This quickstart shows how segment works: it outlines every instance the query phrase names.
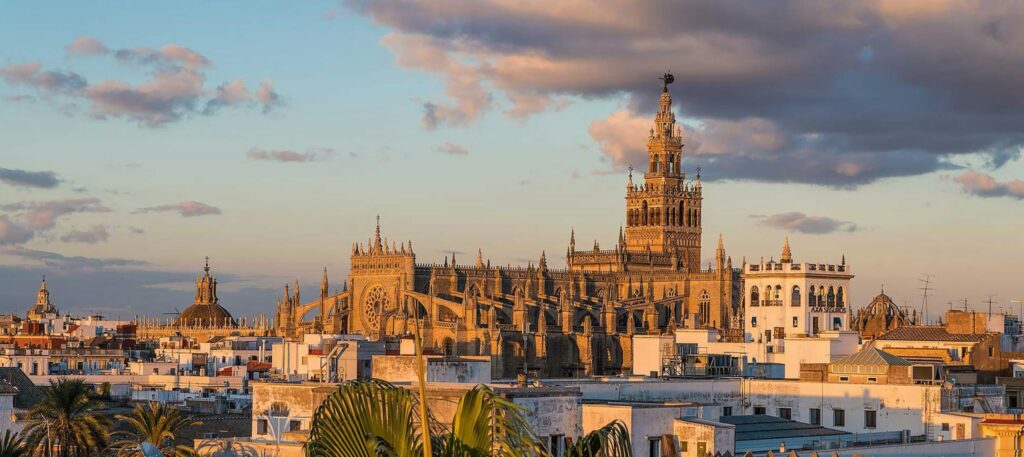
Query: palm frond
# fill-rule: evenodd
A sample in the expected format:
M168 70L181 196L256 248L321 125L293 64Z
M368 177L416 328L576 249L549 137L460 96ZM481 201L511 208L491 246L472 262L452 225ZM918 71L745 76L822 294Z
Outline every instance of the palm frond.
M601 428L590 432L571 445L565 452L566 457L632 457L632 450L629 431L625 424L618 419Z
M414 420L416 401L411 391L377 380L365 381L349 381L339 385L338 389L325 399L315 411L309 440L305 445L306 456L369 457L385 456L396 457L419 457L422 453L421 431Z

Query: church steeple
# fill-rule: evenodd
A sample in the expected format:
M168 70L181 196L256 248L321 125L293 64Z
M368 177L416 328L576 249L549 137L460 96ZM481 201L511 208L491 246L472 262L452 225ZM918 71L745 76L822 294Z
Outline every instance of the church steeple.
M681 165L682 147L682 129L677 125L668 86L675 80L671 74L667 73L660 78L663 82L658 108L647 142L648 164L643 184L627 185L627 203L625 247L629 251L650 251L656 254L671 254L677 258L673 262L663 263L663 268L682 263L685 269L696 271L700 269L701 245L701 190L697 182L687 181Z
M788 239L788 235L785 239L782 251L782 254L780 258L780 263L792 263L792 255L790 245Z

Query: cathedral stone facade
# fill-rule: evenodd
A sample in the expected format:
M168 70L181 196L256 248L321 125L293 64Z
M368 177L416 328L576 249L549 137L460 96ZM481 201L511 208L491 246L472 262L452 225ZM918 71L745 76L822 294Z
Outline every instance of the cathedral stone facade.
M572 233L566 250L566 269L548 268L546 254L542 252L536 264L514 267L493 266L478 253L474 263L459 264L454 257L441 263L418 263L411 241L399 245L382 238L379 220L372 240L352 245L351 270L341 292L329 294L326 270L317 299L303 303L296 283L278 302L274 320L275 334L290 337L312 332L359 333L372 340L398 340L419 325L426 350L449 355L494 355L496 376L512 376L524 368L543 376L584 376L628 372L631 367L631 336L636 333L659 334L678 328L717 328L727 334L739 328L742 294L740 270L734 269L719 236L714 260L702 269L702 187L699 172L690 180L682 168L682 137L671 109L672 99L665 85L648 142L648 166L641 183L634 182L631 170L626 187L625 229L621 228L613 249L578 249Z

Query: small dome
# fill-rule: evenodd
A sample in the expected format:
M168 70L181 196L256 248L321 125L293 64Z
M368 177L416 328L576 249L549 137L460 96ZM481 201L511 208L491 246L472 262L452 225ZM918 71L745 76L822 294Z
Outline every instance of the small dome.
M223 307L216 303L198 303L190 306L183 311L176 320L176 325L197 326L219 326L230 325L233 321L231 314Z

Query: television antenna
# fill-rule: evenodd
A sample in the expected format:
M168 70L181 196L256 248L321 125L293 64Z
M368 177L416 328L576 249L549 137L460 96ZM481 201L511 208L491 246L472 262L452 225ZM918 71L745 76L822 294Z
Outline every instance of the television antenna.
M917 280L924 285L917 289L922 291L921 313L924 323L927 324L928 320L928 301L929 293L935 290L932 286L932 280L935 275L931 274L924 274Z

